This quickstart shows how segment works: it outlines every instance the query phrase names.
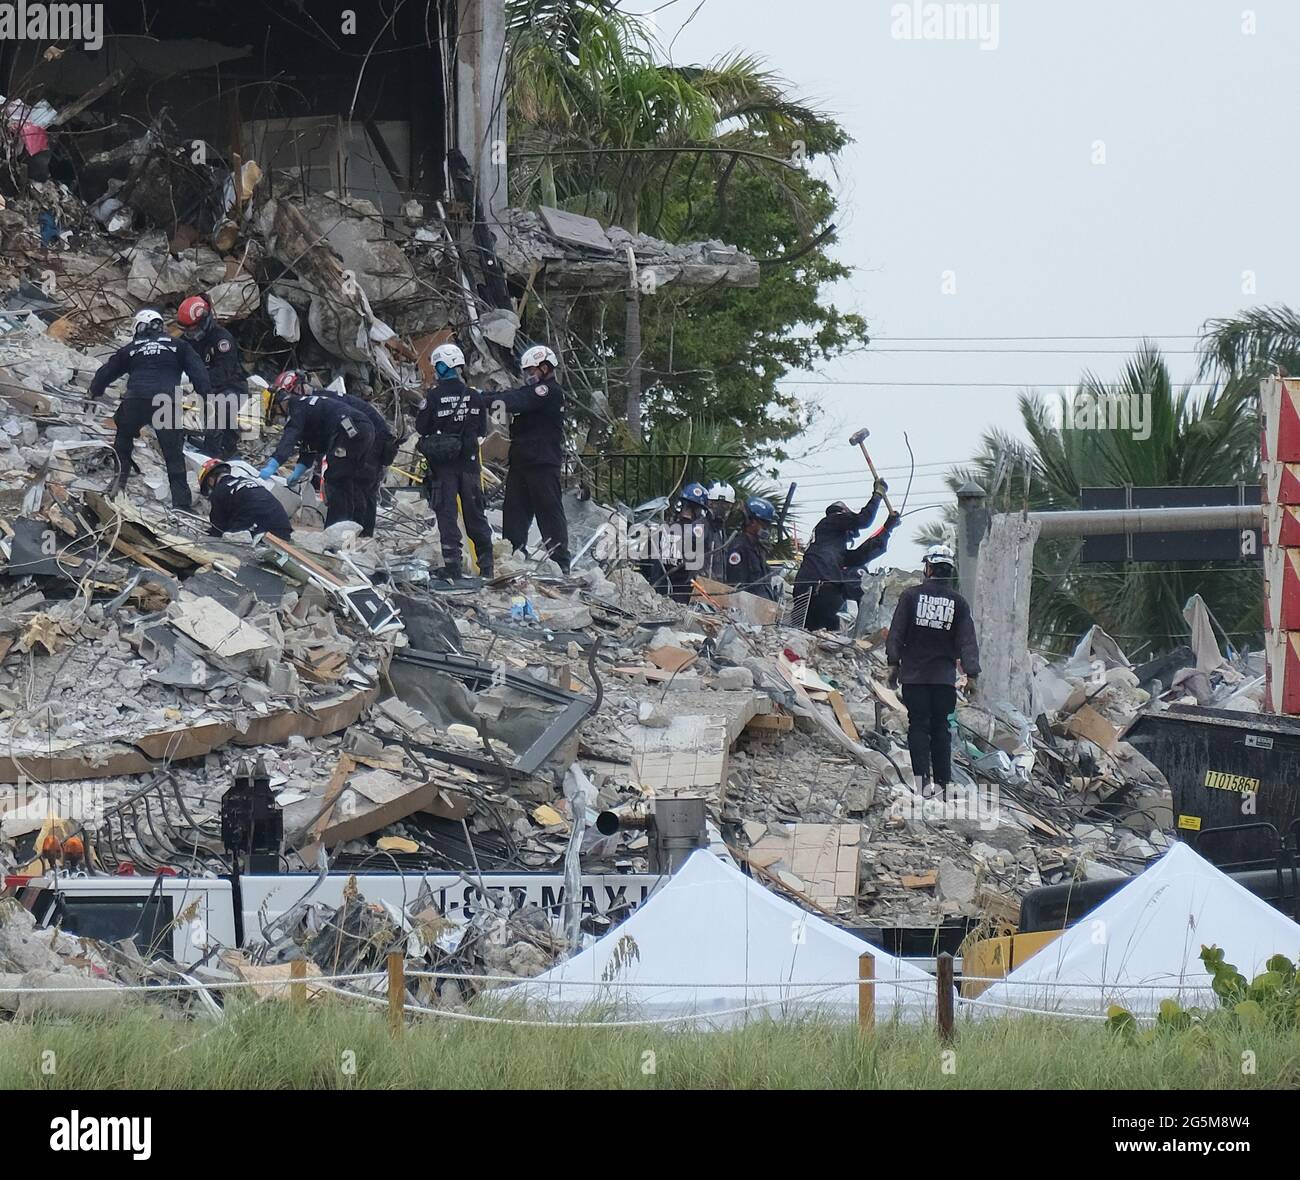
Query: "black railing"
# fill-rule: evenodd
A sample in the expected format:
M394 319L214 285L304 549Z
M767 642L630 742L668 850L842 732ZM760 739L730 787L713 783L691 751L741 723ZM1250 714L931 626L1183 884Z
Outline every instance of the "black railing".
M658 496L670 496L690 481L699 481L707 484L720 476L712 473L714 469L733 470L744 461L741 457L729 454L602 453L579 455L570 461L570 471L595 500L604 503L620 502L630 507Z

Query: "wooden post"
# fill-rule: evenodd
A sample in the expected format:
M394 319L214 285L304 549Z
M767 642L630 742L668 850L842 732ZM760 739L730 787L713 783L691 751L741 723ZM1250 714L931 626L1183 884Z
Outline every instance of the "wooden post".
M405 986L404 979L404 955L399 952L391 952L387 957L388 987L388 1013L390 1034L394 1037L399 1037L403 1029L404 1019Z
M937 959L937 1001L936 1014L939 1034L943 1044L951 1044L954 1036L954 961L952 955L946 952L939 955Z
M290 986L290 997L292 1006L296 1009L300 1009L305 1006L306 998L305 982L293 982ZM295 981L306 980L306 961L302 959L291 960L290 967L290 978Z
M858 1030L861 1035L873 1033L875 1021L875 979L874 956L869 952L865 952L859 956Z

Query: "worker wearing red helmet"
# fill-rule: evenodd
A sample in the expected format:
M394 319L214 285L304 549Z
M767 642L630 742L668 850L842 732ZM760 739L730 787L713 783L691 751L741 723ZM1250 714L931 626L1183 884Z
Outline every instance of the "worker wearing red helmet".
M270 479L295 450L299 460L288 481L291 485L321 458L327 461L324 489L327 509L326 527L347 519L363 525L366 512L366 495L372 464L372 451L376 444L375 430L368 417L338 397L312 391L305 374L293 369L280 374L272 387L272 411L285 411L289 417L278 447L259 472L259 478Z
M230 463L217 459L208 459L198 472L199 491L210 503L210 534L214 536L245 531L257 536L264 533L270 533L286 541L291 540L292 530L287 513L274 494L257 479L234 474Z
M239 348L232 334L218 322L206 297L194 294L181 302L176 317L183 334L199 354L207 368L212 388L205 401L205 419L204 448L209 455L224 459L236 454L239 441L239 413L247 394L246 377Z

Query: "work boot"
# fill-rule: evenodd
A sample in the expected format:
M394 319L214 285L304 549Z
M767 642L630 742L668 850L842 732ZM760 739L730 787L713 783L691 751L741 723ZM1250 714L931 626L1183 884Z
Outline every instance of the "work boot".
M936 794L937 788L933 783L929 774L923 774L921 781L921 790L923 798L931 798Z
M431 576L434 580L453 581L461 579L463 575L462 567L458 564L448 564L432 572Z
M115 480L109 493L110 497L121 495L125 495L129 477L125 474L121 474Z

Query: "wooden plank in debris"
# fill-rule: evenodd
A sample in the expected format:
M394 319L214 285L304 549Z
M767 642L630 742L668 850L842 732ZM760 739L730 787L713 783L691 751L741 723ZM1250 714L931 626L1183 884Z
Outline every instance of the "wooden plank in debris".
M935 887L937 883L937 870L932 870L916 875L903 875L900 880L903 887L909 889L918 889Z
M694 599L702 599L723 610L733 609L748 622L758 625L774 625L780 621L781 611L780 605L768 599L707 578L698 577L693 580Z
M41 415L51 414L52 400L39 391L31 389L20 376L7 369L0 367L0 396L14 404L20 406L34 414Z
M340 755L323 794L321 810L309 826L306 840L300 848L300 853L308 864L314 861L321 837L328 825L335 804L356 764L349 754L344 753Z
M697 653L675 645L666 645L647 651L647 657L659 668L670 673L677 673L688 667L697 660Z
M623 665L611 669L614 673L635 679L640 677L651 683L662 683L673 679L673 673L655 667L645 666L633 666Z
M1118 741L1119 730L1104 717L1090 706L1084 705L1065 722L1065 729L1074 736L1086 738L1108 753L1113 753Z
M81 97L62 107L49 125L52 129L68 122L101 98L118 88L130 72L130 68L120 67L111 72L103 79L84 93Z
M848 711L842 694L837 690L833 690L829 695L828 699L840 726L848 737L855 742L860 741L860 735Z
M787 714L774 712L769 714L758 714L751 718L745 728L745 732L774 733L784 733L792 731L794 727L794 718Z
M728 845L728 850L738 859L746 863L766 881L782 891L799 899L804 905L829 917L836 918L836 912L825 907L809 895L784 882L776 875L750 857L746 852L736 847Z
M1012 926L1018 926L1020 915L1020 899L999 892L986 886L976 891L975 903L989 917L1008 923Z

